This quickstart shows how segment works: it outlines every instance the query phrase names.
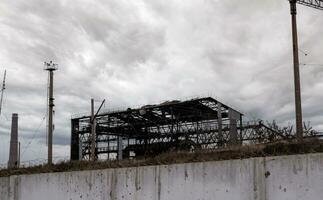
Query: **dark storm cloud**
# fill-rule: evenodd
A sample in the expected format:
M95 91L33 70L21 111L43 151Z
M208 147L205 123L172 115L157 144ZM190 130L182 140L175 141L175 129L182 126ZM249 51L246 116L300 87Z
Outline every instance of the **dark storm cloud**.
M103 98L107 99L106 109L153 103L190 96L210 94L246 114L246 119L275 120L283 124L293 123L293 114L294 108L290 19L288 2L280 0L246 0L238 1L234 0L220 1L216 0L160 1L139 0L135 1L96 1L80 0L76 1L56 0L47 0L13 1L5 0L0 3L0 67L8 69L8 79L3 111L0 121L1 148L0 163L7 161L11 112L18 112L22 145L25 152L21 158L27 160L46 156L46 132L45 121L41 121L46 112L46 89L47 73L43 69L43 62L53 60L59 64L59 69L55 74L55 119L54 154L58 156L68 156L70 133L70 119L72 114L88 112L90 98L95 97L97 106ZM310 121L317 129L323 129L322 112L323 67L316 66L301 66L303 97L304 121ZM299 5L299 26L300 48L308 53L308 56L301 55L301 63L323 63L321 56L323 41L318 40L323 30L321 26L323 13Z

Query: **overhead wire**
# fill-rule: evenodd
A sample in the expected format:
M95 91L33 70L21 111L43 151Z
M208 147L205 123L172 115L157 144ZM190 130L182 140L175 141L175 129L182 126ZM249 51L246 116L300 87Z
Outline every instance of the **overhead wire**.
M305 66L323 66L323 64L313 63L299 63L300 65ZM298 50L303 54L306 56L310 55L308 53L304 51L299 48Z
M322 66L323 68L323 64L309 63L300 63L300 65L305 66Z
M23 156L26 151L27 151L30 146L30 145L36 136L37 132L38 133L46 118L46 114L42 119L39 125L35 130L32 136L29 140L29 141L25 147L24 146L24 150L21 154L21 158Z
M45 115L43 116L41 121L39 125L35 130L31 138L24 149L24 150L21 155L21 158L28 149L35 138L37 133L39 132L45 120L46 122L45 131L45 144L47 144L47 139L48 141L47 135L48 135L47 131L48 121L47 115L48 117L48 106L49 86L49 74L47 78L46 89L47 96L46 101L46 108ZM39 158L42 151L43 145L41 145L39 153Z

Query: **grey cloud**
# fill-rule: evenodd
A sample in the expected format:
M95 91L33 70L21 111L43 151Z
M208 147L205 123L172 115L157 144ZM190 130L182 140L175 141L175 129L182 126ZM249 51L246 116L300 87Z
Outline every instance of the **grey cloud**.
M8 68L8 84L3 112L0 118L0 133L5 141L1 143L0 163L6 162L9 139L10 119L12 111L21 113L20 124L22 147L27 146L46 111L46 87L47 73L41 69L44 61L53 60L59 64L59 69L55 74L55 128L54 143L56 144L54 152L59 156L69 155L70 119L72 114L88 112L90 97L98 100L107 99L106 109L154 103L169 100L209 93L246 114L246 120L259 118L270 121L274 119L283 124L294 123L294 117L291 39L290 20L288 2L279 0L243 0L238 3L234 0L222 1L213 0L197 1L150 1L146 0L132 1L76 1L50 0L12 1L7 0L0 3L0 59L1 73L4 68ZM301 63L323 63L321 56L322 43L319 39L322 32L322 13L299 5L298 17L300 45L301 49L308 52L308 56L301 55ZM321 104L322 100L323 68L306 66L301 68L303 96L304 121L311 120L314 127L323 129ZM42 124L31 145L23 156L24 161L46 155L45 137L46 127Z

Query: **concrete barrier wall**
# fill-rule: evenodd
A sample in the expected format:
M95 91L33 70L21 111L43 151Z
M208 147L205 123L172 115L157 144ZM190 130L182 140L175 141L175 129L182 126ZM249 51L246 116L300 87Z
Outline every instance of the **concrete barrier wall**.
M125 200L129 199L134 200L212 200L216 199L237 200L298 200L317 200L323 198L323 154L313 154L260 158L253 158L241 160L235 160L167 165L140 167L72 172L68 172L28 175L6 177L0 178L0 200L83 200L108 200L112 199Z

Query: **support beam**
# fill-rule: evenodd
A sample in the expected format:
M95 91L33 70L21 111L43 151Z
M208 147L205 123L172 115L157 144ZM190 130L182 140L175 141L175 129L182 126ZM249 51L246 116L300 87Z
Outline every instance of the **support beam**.
M219 101L217 104L217 110L218 116L216 117L218 117L217 121L218 129L218 134L219 142L218 144L221 148L223 145L223 140L222 125L222 105Z
M230 108L229 109L229 127L229 143L230 145L234 145L238 144L238 136L237 123L240 118L240 113L239 113L234 110Z
M96 159L95 151L96 147L96 121L94 113L94 99L91 99L91 161L95 161Z
M72 119L71 122L71 142L70 149L71 147L70 154L70 159L73 160L82 160L79 158L82 158L82 151L80 156L79 152L80 154L80 150L82 143L81 145L80 135L78 134L79 128L79 119Z
M123 158L123 140L122 136L118 136L118 152L117 156L118 160L122 160Z
M101 109L105 102L105 98L102 102L99 108L95 114L94 113L94 100L92 97L91 102L91 117L90 121L91 127L91 149L90 153L91 153L90 159L91 161L95 161L97 158L96 148L97 144L96 127L97 123L96 122L97 115L98 115Z

